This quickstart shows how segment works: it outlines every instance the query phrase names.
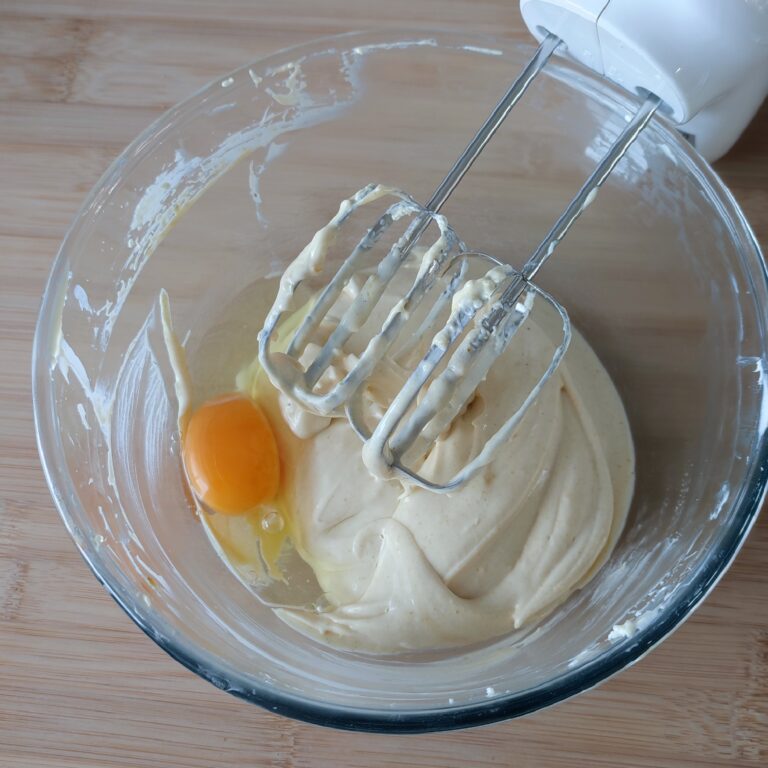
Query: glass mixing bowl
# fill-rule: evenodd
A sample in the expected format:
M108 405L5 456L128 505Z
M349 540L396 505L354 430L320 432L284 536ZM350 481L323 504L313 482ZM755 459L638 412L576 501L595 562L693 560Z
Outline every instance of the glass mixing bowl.
M44 296L34 347L34 399L39 447L50 487L65 524L97 577L138 625L173 657L217 686L282 714L339 728L423 732L473 725L525 714L583 691L637 660L685 619L715 584L743 542L763 498L766 480L766 271L755 239L735 202L713 171L661 117L647 128L543 272L540 282L564 304L613 377L627 407L637 449L637 488L627 528L609 562L596 577L535 629L461 651L411 657L374 657L334 651L301 636L285 625L227 570L200 529L182 479L172 386L156 313L159 290L169 291L177 333L186 340L193 373L205 364L210 391L231 389L234 371L255 353L259 316L233 323L234 309L254 300L253 283L281 271L348 194L372 180L400 186L424 201L533 49L505 41L453 34L418 35L389 33L340 36L275 54L212 84L158 120L117 159L88 198L61 247ZM444 209L450 221L469 245L520 266L625 122L632 107L627 95L563 60L552 60Z

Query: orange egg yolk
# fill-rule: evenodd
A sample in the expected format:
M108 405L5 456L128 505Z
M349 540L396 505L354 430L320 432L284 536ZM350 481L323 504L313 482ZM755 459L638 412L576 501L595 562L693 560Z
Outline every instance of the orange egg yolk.
M277 494L280 481L280 463L275 436L267 418L259 406L250 398L237 394L218 397L205 403L192 413L183 436L182 451L184 464L193 491L208 507L217 512L232 515L242 514L270 500Z

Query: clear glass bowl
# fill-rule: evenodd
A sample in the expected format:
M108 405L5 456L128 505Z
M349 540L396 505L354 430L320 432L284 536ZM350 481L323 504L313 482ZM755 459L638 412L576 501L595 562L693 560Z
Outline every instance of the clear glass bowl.
M539 281L565 305L612 375L627 406L637 448L637 490L626 530L610 561L593 580L538 627L473 649L407 658L380 658L333 651L304 638L282 623L228 572L199 528L182 480L168 368L154 309L160 287L169 291L177 332L186 339L192 365L213 369L208 388L231 389L234 371L255 351L259 317L233 323L233 309L254 301L253 282L281 271L345 196L371 180L394 184L425 200L533 48L483 37L443 34L420 36L393 33L341 36L275 54L214 83L158 120L119 157L90 194L61 247L44 296L34 347L34 399L39 447L50 487L66 525L94 573L137 624L172 656L217 686L282 714L341 728L420 732L474 725L525 714L583 691L635 661L684 620L723 574L753 522L764 494L768 457L765 439L766 271L756 242L737 205L714 173L663 119L653 120L548 265ZM446 206L447 217L470 246L521 265L625 122L632 106L624 93L559 59L551 62Z

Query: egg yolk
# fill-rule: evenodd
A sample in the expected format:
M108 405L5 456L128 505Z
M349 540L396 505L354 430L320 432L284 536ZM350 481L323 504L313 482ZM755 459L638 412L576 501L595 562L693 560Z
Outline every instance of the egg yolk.
M193 412L187 424L182 443L183 460L192 490L211 510L230 515L242 514L272 499L278 493L280 478L280 463L275 436L267 418L259 406L251 399L238 394L231 394L208 401Z

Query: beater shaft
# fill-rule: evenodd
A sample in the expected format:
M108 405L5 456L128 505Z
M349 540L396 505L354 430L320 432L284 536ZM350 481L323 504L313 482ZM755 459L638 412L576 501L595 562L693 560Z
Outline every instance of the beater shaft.
M371 184L343 203L330 223L319 232L281 280L281 291L260 335L260 360L273 383L315 413L339 415L342 405L353 428L364 442L363 458L370 471L383 478L396 471L424 488L445 492L457 487L490 461L496 448L509 437L564 357L571 336L570 321L563 306L531 282L662 103L658 95L648 95L520 271L481 253L467 251L439 211L518 101L561 43L557 36L549 33L423 207L407 194ZM549 365L516 410L456 474L441 483L419 475L409 464L421 459L467 403L496 360L528 318L535 297L549 304L562 319L562 339L555 347ZM355 209L388 194L399 198L360 239L308 310L282 356L270 354L270 339L282 315L289 309L297 287L311 272L303 271L322 242L333 238ZM451 306L448 322L431 340L425 352L375 425L365 423L364 383L388 353L415 310L441 278L445 286L412 338L398 354L403 354L429 333L439 314ZM441 236L427 251L414 283L390 312L350 370L326 392L315 388L349 338L366 323L402 264L434 219ZM305 369L298 364L302 352L353 276L370 267L368 254L396 220L413 216L404 232L367 274L363 284ZM472 256L485 259L491 268L482 279L464 280Z

